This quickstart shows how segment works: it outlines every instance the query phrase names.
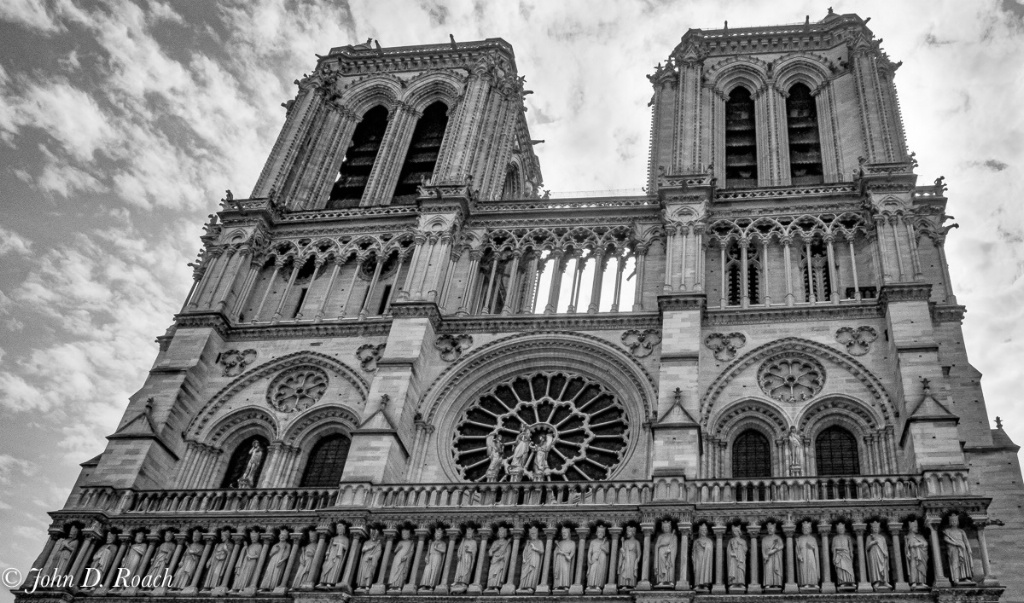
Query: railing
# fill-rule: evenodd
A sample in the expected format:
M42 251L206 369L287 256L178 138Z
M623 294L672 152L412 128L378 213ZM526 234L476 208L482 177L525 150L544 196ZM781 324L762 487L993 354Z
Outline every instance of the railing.
M396 484L343 483L336 489L288 488L261 489L161 490L118 490L107 487L85 487L72 508L121 513L156 513L179 514L233 512L306 512L330 508L401 509L443 508L452 509L492 508L496 506L633 506L672 501L698 505L726 503L792 503L826 501L849 501L910 500L932 496L953 496L970 494L964 471L948 470L915 475L686 480L682 478L662 477L638 481Z

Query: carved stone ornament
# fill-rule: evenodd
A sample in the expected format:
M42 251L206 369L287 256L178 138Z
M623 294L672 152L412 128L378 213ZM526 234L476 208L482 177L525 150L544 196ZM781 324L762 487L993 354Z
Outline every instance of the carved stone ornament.
M654 329L638 330L632 329L624 332L621 337L622 343L628 347L632 355L637 358L643 358L649 356L657 345L661 343L661 336L659 331Z
M290 413L307 409L315 403L323 396L329 381L327 374L318 367L310 366L299 366L279 374L271 383L267 391L267 400L272 407L281 412Z
M864 355L869 351L871 343L876 340L878 335L876 330L869 326L862 326L856 329L849 327L843 327L837 330L835 336L837 342L846 346L847 350L851 355L858 356Z
M737 350L745 345L746 339L743 334L734 332L729 334L715 333L709 334L705 339L705 346L712 350L715 358L721 361L728 361L734 359L737 354Z
M463 478L472 481L497 481L606 480L621 462L629 440L629 428L625 410L616 396L601 385L586 377L558 372L514 377L486 391L466 410L455 428L452 451L455 462Z
M436 348L440 351L441 358L447 362L453 362L459 359L464 352L473 344L473 340L471 336L467 334L459 334L455 335L443 334L436 339L435 344Z
M807 400L818 394L824 386L825 374L823 366L811 356L797 353L783 353L769 359L763 363L758 373L758 382L762 390L773 399L784 402L795 402Z
M239 350L233 349L222 352L218 355L217 361L223 368L223 376L228 377L236 376L243 372L257 357L257 351L253 349Z
M378 362L382 354L386 344L372 345L374 344L365 344L357 349L355 356L360 362L362 370L368 372L372 372L376 371Z

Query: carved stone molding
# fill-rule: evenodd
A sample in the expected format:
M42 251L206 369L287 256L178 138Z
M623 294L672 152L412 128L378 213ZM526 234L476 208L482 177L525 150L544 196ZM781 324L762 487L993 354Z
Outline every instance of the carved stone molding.
M657 313L622 312L613 314L571 314L553 315L533 314L514 316L488 316L464 317L445 316L439 330L445 333L487 333L553 331L590 331L636 329L660 329L661 321Z
M823 388L825 381L825 370L819 361L809 355L796 352L784 352L764 361L758 372L758 384L765 393L773 399L784 402L796 402L808 400L818 394Z
M217 363L223 366L223 376L228 377L236 376L244 371L257 357L257 351L253 349L247 349L243 350L231 349L220 353L217 358Z
M642 331L634 329L631 329L624 332L621 337L622 342L630 351L633 356L637 358L643 358L649 356L653 351L656 346L660 344L661 340L660 330L654 329L646 329Z
M473 340L471 336L467 334L443 334L438 336L435 342L435 346L440 352L441 358L447 362L453 362L459 359L464 352L473 345Z
M386 344L372 345L374 344L364 344L357 349L355 356L360 362L362 370L369 372L376 371L378 362L382 354Z
M908 284L891 284L883 286L880 293L880 300L883 304L887 303L909 301L929 301L932 287L931 283L910 283Z
M843 327L837 330L835 335L836 341L845 346L850 355L859 356L865 355L869 351L871 343L876 340L878 335L876 330L869 326L861 326L856 329L849 327Z
M293 368L282 372L270 384L267 391L267 401L272 407L281 412L290 413L303 410L311 406L321 399L329 383L329 379L326 372L319 367L306 365Z
M737 354L737 350L746 344L746 338L742 333L734 332L729 334L715 333L711 333L706 337L704 342L706 347L713 350L715 358L722 361L728 361L734 359Z
M816 320L861 319L880 318L884 316L883 306L873 303L863 303L847 305L819 304L800 307L789 307L737 310L725 310L709 309L703 315L703 326L723 326L747 324L809 321Z

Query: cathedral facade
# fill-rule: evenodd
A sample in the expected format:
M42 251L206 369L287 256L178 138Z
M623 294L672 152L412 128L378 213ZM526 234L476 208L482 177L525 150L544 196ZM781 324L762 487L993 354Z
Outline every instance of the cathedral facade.
M944 249L948 217L943 179L920 185L904 133L893 76L897 70L861 17L829 13L822 21L791 26L689 31L652 75L649 171L644 195L553 199L543 190L512 47L502 39L385 49L371 43L333 48L300 80L280 134L249 199L226 197L206 228L191 292L160 343L156 362L101 455L87 462L17 598L20 602L125 597L232 597L307 600L393 597L593 597L669 601L713 596L938 601L1024 601L1022 477L1015 446L1000 427L990 428L978 374L967 358Z

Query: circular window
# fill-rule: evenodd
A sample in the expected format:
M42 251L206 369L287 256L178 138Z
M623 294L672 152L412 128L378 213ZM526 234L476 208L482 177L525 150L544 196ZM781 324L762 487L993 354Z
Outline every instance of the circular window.
M629 438L626 412L616 397L600 384L583 376L560 373L539 373L534 375L516 377L495 386L473 402L456 424L452 452L461 477L470 481L497 481L604 480L621 463Z
M758 374L758 382L763 391L773 399L784 402L797 402L807 400L818 394L824 386L825 378L825 370L818 361L807 355L792 353L777 356L765 362L761 367Z
M298 367L282 373L275 378L271 383L267 393L268 403L278 411L289 413L303 410L310 407L322 397L328 385L328 376L324 371L316 367Z

